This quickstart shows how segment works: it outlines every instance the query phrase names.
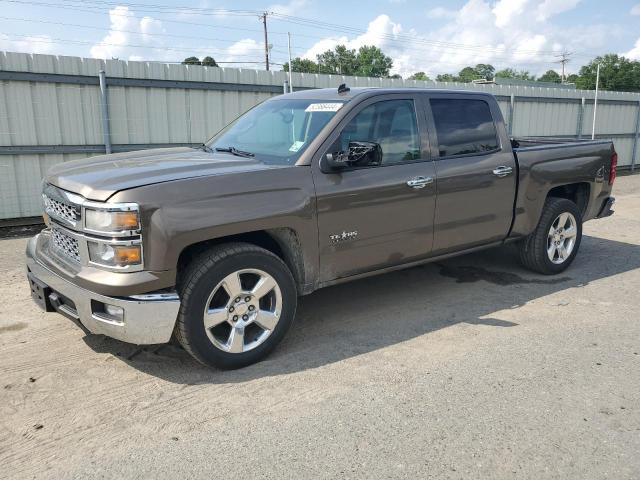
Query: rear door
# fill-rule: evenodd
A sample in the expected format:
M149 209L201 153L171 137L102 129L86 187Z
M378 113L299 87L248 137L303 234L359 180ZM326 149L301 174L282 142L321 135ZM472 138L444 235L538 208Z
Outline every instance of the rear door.
M465 249L505 239L511 225L516 188L516 164L502 120L502 116L496 102L487 96L458 94L434 94L423 95L430 127L432 148L437 178L437 202L434 226L434 255Z
M312 164L314 181L316 189L321 273L321 281L327 281L406 262L428 256L432 248L435 199L435 174L430 152L425 113L418 108L419 98L416 93L379 95L365 100L349 114L327 140L327 146L319 152ZM319 158L339 143L341 150L346 150L349 142L378 142L382 152L382 161L377 165L361 164L333 173L323 173L319 167Z

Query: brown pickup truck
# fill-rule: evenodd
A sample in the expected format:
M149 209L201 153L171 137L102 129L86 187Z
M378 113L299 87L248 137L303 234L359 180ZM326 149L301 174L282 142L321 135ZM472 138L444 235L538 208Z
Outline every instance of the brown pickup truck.
M294 320L297 298L325 286L516 241L525 267L545 275L565 270L578 253L584 221L610 215L617 157L611 141L509 139L496 98L484 93L419 89L350 89L343 86L337 89L309 90L272 98L251 109L198 148L172 148L107 155L56 165L42 183L46 230L30 240L27 249L28 278L35 301L46 310L60 312L78 321L90 332L137 344L160 344L176 338L200 363L234 369L261 360L279 343Z

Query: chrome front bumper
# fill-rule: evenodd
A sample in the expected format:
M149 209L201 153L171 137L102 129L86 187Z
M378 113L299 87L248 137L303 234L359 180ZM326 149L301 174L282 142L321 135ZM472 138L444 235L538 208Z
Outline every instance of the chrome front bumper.
M130 297L111 297L98 294L82 288L56 274L37 260L36 250L37 236L28 241L26 253L28 275L32 290L36 289L46 297L36 301L46 308L51 307L61 313L78 321L91 333L105 335L126 342L136 344L153 344L166 343L170 340L181 304L177 295L158 292ZM100 314L99 307L102 303L122 308L124 312L123 322L112 320Z

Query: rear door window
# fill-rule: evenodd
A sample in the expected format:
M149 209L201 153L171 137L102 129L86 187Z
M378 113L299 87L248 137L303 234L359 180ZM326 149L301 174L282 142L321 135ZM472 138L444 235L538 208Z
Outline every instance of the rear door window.
M499 146L495 124L488 103L482 100L460 99L438 99L434 98L429 100L434 119L440 157L480 154L498 150Z

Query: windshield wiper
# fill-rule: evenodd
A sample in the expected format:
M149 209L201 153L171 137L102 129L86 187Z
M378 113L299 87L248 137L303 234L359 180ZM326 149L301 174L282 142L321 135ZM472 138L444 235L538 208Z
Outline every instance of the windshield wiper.
M219 152L223 152L230 153L236 156L243 157L247 157L247 158L256 156L253 153L240 150L232 146L228 147L217 147L216 146L215 151Z

